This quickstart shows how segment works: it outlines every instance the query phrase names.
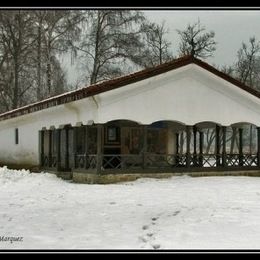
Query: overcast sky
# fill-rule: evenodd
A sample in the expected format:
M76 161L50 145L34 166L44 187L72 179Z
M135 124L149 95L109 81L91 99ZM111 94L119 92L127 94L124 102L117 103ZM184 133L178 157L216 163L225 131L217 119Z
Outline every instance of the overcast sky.
M260 10L256 11L213 11L173 11L161 11L145 11L146 16L152 21L157 22L166 21L166 24L169 29L169 34L168 36L173 45L172 46L173 53L177 55L177 50L179 42L179 37L176 31L176 29L184 30L188 23L195 23L199 18L202 25L204 25L207 30L213 30L215 33L215 39L217 43L217 49L214 54L214 57L206 60L211 63L213 62L218 65L227 65L231 64L235 61L237 52L243 41L247 43L250 37L253 36L260 40Z
M144 12L148 19L151 21L159 23L165 19L166 25L169 29L168 39L172 42L172 51L174 55L177 55L177 51L179 43L179 37L176 31L176 29L184 30L189 22L192 24L196 22L200 19L201 24L205 26L207 31L213 30L215 33L215 39L217 43L217 49L214 54L214 58L209 58L205 60L211 64L215 63L217 65L231 65L236 59L237 52L243 41L247 43L250 37L254 36L260 41L260 10L247 10L243 11L237 10L226 10L222 11L210 10L199 10L201 11L189 10L185 11L181 10L150 10ZM74 81L76 73L70 73L69 81ZM67 65L67 70L69 71L69 65Z

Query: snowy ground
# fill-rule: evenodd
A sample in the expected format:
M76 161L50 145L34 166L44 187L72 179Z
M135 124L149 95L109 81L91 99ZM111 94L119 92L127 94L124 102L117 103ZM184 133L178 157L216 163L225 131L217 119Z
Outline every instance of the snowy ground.
M62 180L51 174L45 173L38 174L25 171L11 171L5 168L0 168L0 249L130 249L260 249L260 178L254 177L204 177L194 178L186 176L160 180L154 179L142 179L132 182L109 185L98 185L76 184ZM22 237L22 241L2 241L7 237Z

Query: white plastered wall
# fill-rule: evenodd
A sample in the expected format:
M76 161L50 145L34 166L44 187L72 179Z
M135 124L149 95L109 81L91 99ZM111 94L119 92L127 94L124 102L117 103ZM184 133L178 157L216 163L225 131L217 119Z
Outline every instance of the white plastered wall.
M229 125L238 122L248 122L256 125L260 125L260 99L254 96L194 64L191 64L179 69L162 74L144 81L135 83L125 87L101 94L98 98L100 106L98 112L99 122L104 122L115 119L121 119L122 117L146 124L159 120L172 120L181 122L190 125L205 121L212 121L224 125Z
M91 97L77 101L7 120L0 121L0 162L11 163L20 163L37 165L39 160L38 133L44 126L48 129L52 126L58 127L65 124L76 125L77 121L86 124L90 119L97 123L105 123L112 120L123 119L132 120L144 124L149 124L156 121L163 120L177 121L190 125L205 121L212 121L226 126L234 123L243 122L248 122L260 126L260 99L244 91L224 80L194 64L191 64L175 70L132 84L94 96L95 100ZM14 128L19 128L19 144L15 145Z

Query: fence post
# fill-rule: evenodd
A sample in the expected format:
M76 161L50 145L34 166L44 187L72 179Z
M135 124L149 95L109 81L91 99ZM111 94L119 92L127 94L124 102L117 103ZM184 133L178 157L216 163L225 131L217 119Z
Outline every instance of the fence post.
M193 126L186 126L186 133L187 137L186 144L186 167L189 168L191 164L191 160L190 147L191 131L191 127Z
M226 146L226 126L222 126L223 139L222 154L222 166L225 167L227 166L227 161Z
M203 131L201 131L203 130L199 131L199 166L202 167L203 167L203 154L204 138Z
M193 148L193 166L198 166L197 157L197 137L196 139L197 135L197 127L195 126L193 126L193 138L194 136L193 141L193 145L194 143Z
M257 164L260 169L260 127L257 127Z
M49 137L48 135L49 139L49 145L48 149L49 147L48 155L49 161L48 159L49 165L47 166L52 167L52 132L54 132L50 129L48 133L49 133Z
M220 165L220 128L217 124L216 127L216 140L215 138L216 142L216 166L219 167Z
M241 128L239 128L239 166L243 166L243 129Z
M176 152L175 165L179 165L179 134L177 131L176 136Z
M146 155L147 153L147 127L145 124L143 127L143 169L145 169L147 165Z

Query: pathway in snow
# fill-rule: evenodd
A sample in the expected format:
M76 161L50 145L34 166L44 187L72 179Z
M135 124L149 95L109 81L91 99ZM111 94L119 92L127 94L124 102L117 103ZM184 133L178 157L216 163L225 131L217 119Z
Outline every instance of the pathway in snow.
M96 185L76 184L62 180L51 174L45 173L38 174L25 171L13 171L0 167L0 249L8 248L43 249L152 249L241 249L260 248L260 178L254 177L206 177L194 178L186 176L163 179L140 179L134 182L106 185ZM10 242L1 240L2 237L23 237L22 241Z

